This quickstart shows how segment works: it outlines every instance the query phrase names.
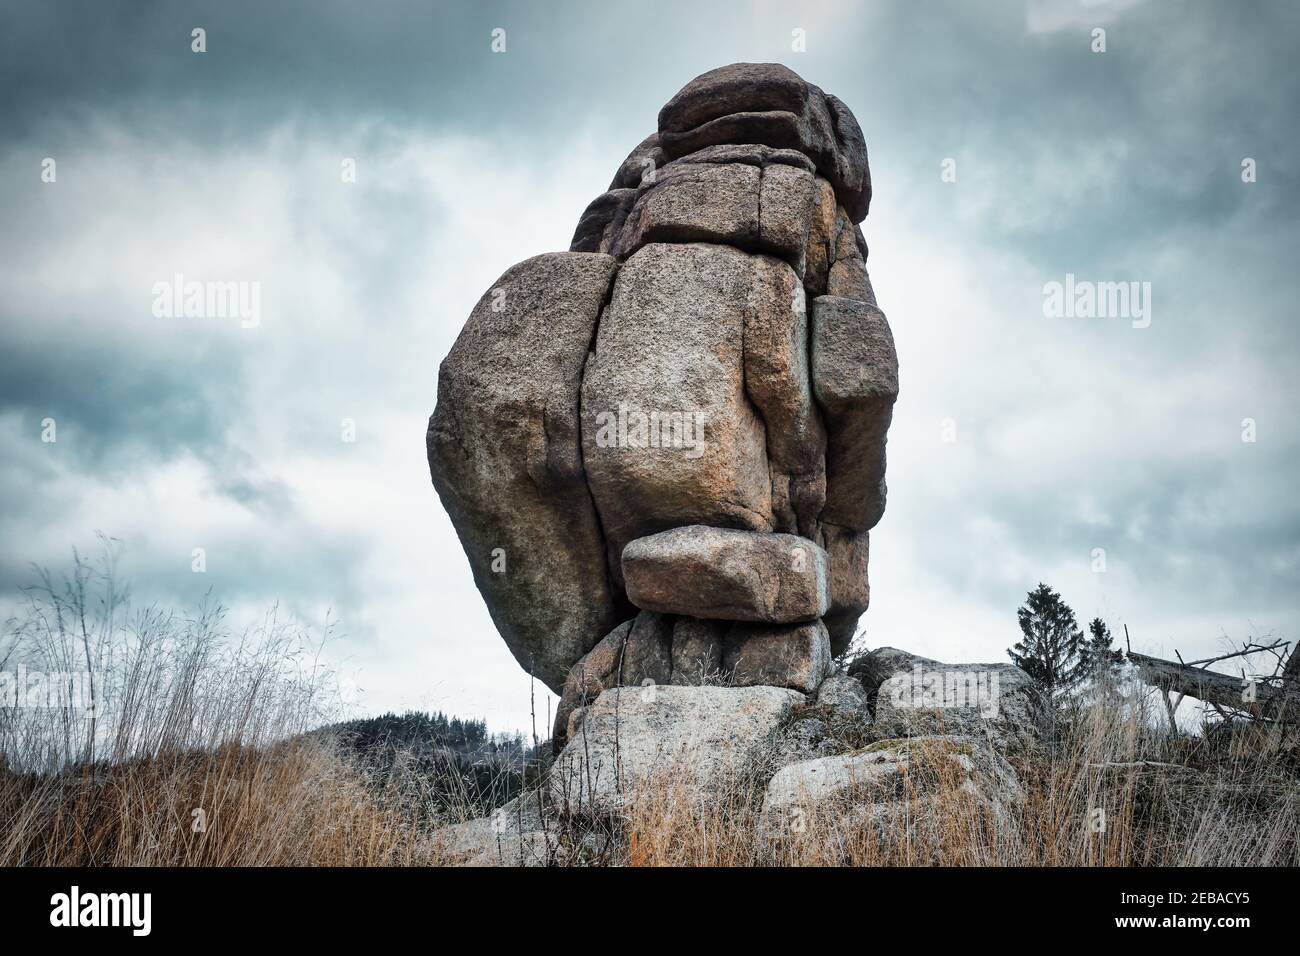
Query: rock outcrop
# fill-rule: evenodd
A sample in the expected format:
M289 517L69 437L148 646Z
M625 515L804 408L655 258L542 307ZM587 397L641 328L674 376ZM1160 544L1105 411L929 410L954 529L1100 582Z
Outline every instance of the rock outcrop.
M490 816L444 828L433 835L441 860L464 865L539 865L607 857L609 836L640 813L691 815L722 807L738 827L753 819L756 861L845 859L872 841L885 857L897 860L899 846L942 846L955 818L1015 838L1013 820L1023 801L1023 787L1011 762L1022 735L1035 735L1025 675L1010 665L942 664L888 647L864 656L851 669L822 679L815 695L773 686L717 686L684 680L668 686L649 679L639 686L619 686L617 667L663 669L664 616L645 611L618 628L589 655L583 703L561 717L571 738L537 789ZM1002 694L998 711L954 698L926 700L928 707L900 711L898 683L944 675L951 678L996 669ZM674 675L678 674L677 654L690 652L691 678L728 657L726 628L784 626L723 623L678 617L671 624ZM820 628L817 622L787 627Z
M779 769L769 780L764 796L759 827L759 838L773 844L798 843L808 835L831 848L848 833L874 832L880 839L902 834L918 826L941 826L956 802L972 802L983 817L996 826L1024 796L1015 771L1003 756L982 739L955 735L886 739L855 752L801 761Z
M669 686L620 687L602 693L572 724L573 743L559 755L549 774L549 801L564 815L604 815L619 811L628 798L652 788L680 788L689 800L736 785L771 746L796 707L805 699L798 692L770 687Z
M717 683L768 691L778 699L815 692L867 608L869 535L885 508L885 442L899 381L892 337L866 272L867 248L860 229L872 197L866 147L859 124L844 104L778 64L734 64L697 76L661 109L656 131L636 146L580 217L569 252L540 255L508 270L480 301L440 369L437 405L426 436L431 474L495 623L520 664L562 696L552 737L558 750L583 721L605 719L599 709L612 688L670 684L715 691Z
M901 737L935 734L956 734L982 738L1006 747L1030 744L1038 737L1039 707L1033 683L1025 672L1010 663L971 663L947 664L885 646L854 660L848 672L859 680L873 703L873 726L878 736Z

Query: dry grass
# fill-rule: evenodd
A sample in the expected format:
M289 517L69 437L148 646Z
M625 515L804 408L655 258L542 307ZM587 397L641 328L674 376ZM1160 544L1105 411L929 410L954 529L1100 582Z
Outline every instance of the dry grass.
M389 777L380 786L329 737L308 733L331 719L331 675L320 668L310 640L270 616L261 627L232 640L217 609L183 620L152 609L129 615L113 582L111 555L94 568L78 560L71 577L57 584L46 577L8 645L0 643L0 670L17 659L52 670L90 670L97 675L95 719L71 707L0 708L0 865L419 865L439 863L438 840L429 834L449 813L431 809L431 780ZM892 802L873 813L809 800L797 827L766 828L761 819L764 767L756 767L720 792L700 799L682 773L666 774L634 796L618 821L555 821L546 839L557 844L556 861L636 866L879 865L1294 865L1300 862L1300 746L1251 726L1217 729L1202 737L1170 736L1142 706L1122 706L1109 699L1073 716L1053 746L1012 757L1024 799L992 802L971 794L946 753L915 748ZM1105 829L1095 828L1096 809L1105 809Z
M421 830L400 808L384 805L326 744L304 741L260 751L229 747L215 753L152 758L92 773L12 778L0 782L0 818L7 822L0 844L0 865L75 866L149 866L402 865L428 862L418 839Z
M394 865L427 861L419 838L435 818L421 811L419 789L407 786L395 800L393 780L378 789L329 737L307 733L334 717L338 697L335 676L318 664L320 643L274 614L238 636L229 633L220 607L184 619L152 608L131 613L114 577L115 552L111 546L95 564L76 558L70 575L58 581L43 573L21 618L12 622L0 647L0 670L93 676L93 697L50 699L38 706L0 707L0 865L81 866L134 865Z
M692 799L681 775L668 775L633 801L614 861L625 865L682 866L1203 866L1300 865L1300 748L1294 740L1251 725L1222 728L1205 737L1172 736L1146 718L1143 708L1096 704L1066 726L1055 748L1022 753L1011 760L1024 791L1020 800L987 801L961 785L966 779L942 748L914 748L894 798L870 814L850 798L834 805L807 799L792 820L763 828L761 791L751 786L733 788L717 799Z

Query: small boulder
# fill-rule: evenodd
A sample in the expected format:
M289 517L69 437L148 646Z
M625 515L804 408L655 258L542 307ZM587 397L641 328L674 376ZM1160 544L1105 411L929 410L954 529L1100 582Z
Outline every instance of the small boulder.
M831 572L831 605L824 619L830 636L833 655L839 656L847 650L856 631L859 616L869 607L870 591L868 576L869 542L870 533L823 522L821 526L823 542L829 557Z
M869 698L860 681L845 674L837 674L828 677L823 681L818 691L816 703L836 718L863 721L870 720L871 715Z
M809 622L823 615L829 606L829 564L826 552L810 540L791 534L759 533L698 525L678 528L634 540L624 549L622 567L628 598L642 609L714 619L771 623Z
M946 664L886 646L854 660L848 672L859 679L874 704L873 734L883 737L935 734L958 734L993 740L999 744L1029 745L1038 735L1038 711L1033 683L1027 674L1012 664L998 663Z
M791 688L806 693L814 693L830 671L831 661L829 638L823 624L819 620L797 625L779 625L736 623L729 631L723 654L723 669L734 686L766 685Z
M570 252L603 253L610 252L636 195L635 189L612 189L593 200L581 216L570 245Z
M618 257L625 258L650 242L702 242L732 245L747 250L755 247L759 241L760 169L742 164L702 164L674 162L657 171L652 182L642 184L612 251Z
M717 681L712 679L721 676L724 639L728 628L727 623L690 617L678 617L675 622L672 637L672 676L671 683L681 685L700 685Z
M648 178L652 179L656 169L666 163L666 157L658 142L658 134L655 132L646 137L623 161L610 184L609 190L624 189L635 189Z
M615 628L572 668L566 680L557 709L552 732L552 746L557 753L570 736L574 713L595 700L603 690L617 686L633 686L649 683L669 683L672 678L672 642L674 619L664 615L643 611L634 619Z
M488 815L437 829L429 837L430 849L435 860L442 865L474 867L493 866L546 866L551 862L554 848L547 837L538 794L534 793L515 798Z
M777 770L766 787L759 832L770 841L807 831L833 837L836 825L889 818L891 808L910 806L919 813L941 806L946 799L974 799L994 814L1004 814L1007 807L1023 799L1023 792L1013 768L982 739L959 736L930 736L882 741L852 753L797 762Z
M822 518L826 522L861 531L869 530L881 519L885 506L886 437L898 391L898 362L889 325L880 309L857 300L823 295L814 300L812 312L811 371L813 391L826 419L828 438L826 462L826 503Z

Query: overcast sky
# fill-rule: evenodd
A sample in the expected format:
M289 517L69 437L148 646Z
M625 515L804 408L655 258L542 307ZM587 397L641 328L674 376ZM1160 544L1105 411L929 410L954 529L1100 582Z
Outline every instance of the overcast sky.
M122 538L135 598L191 607L208 591L246 617L275 603L317 625L332 607L345 637L334 649L363 690L359 709L442 708L504 730L529 726L528 680L496 635L428 476L423 440L441 362L478 297L515 261L567 247L577 220L675 91L699 72L734 61L780 61L849 104L867 136L874 186L867 265L897 340L902 385L889 442L889 509L872 537L869 640L948 660L1000 660L1016 637L1015 608L1040 579L1059 589L1084 620L1098 614L1144 649L1199 656L1228 636L1300 634L1300 543L1296 233L1300 202L1296 3L1050 2L676 3L520 2L4 2L0 9L0 599L11 601L35 562L61 567L99 531ZM260 283L260 320L155 317L154 286L175 276ZM1150 322L1044 316L1044 284L1078 280L1150 283ZM191 572L193 548L207 550L207 573ZM206 53L191 52L193 28L206 29ZM506 29L506 52L491 52L495 27ZM57 421L57 442L41 441L44 419ZM1242 182L1243 159L1253 159L1258 181ZM806 52L792 51L793 30L806 30ZM356 160L355 184L339 175L346 158ZM356 442L342 441L342 420L355 421ZM44 159L55 159L56 181L42 181Z

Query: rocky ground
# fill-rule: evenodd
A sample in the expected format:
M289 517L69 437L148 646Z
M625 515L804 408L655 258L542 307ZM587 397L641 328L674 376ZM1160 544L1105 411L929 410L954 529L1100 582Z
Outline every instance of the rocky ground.
M638 803L670 798L685 802L734 800L747 794L760 813L754 829L758 856L781 852L782 844L843 827L872 829L882 836L919 825L953 799L975 804L994 823L1024 792L1007 756L1034 744L1035 725L1027 678L1011 665L945 665L886 647L858 659L849 672L826 677L814 695L772 686L658 685L611 687L569 715L569 737L540 789L486 816L440 830L433 839L447 862L465 865L540 865L599 856L600 834L636 815ZM999 693L994 700L968 691L993 684Z

